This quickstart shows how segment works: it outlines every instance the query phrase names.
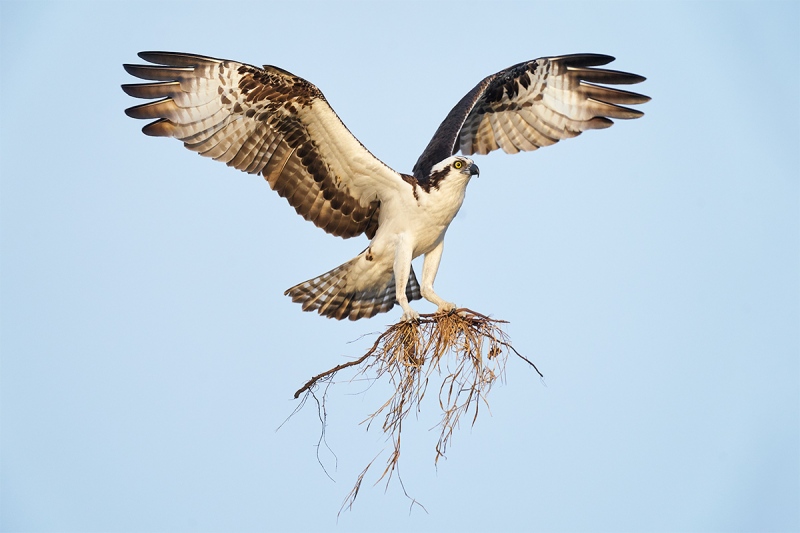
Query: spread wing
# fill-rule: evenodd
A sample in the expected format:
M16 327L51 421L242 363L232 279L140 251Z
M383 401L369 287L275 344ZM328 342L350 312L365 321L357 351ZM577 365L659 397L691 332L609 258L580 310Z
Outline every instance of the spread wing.
M615 59L611 56L592 54L577 54L557 57L542 58L512 66L484 79L453 108L438 129L414 167L414 174L417 179L424 179L436 163L460 151L465 155L484 154L500 148L509 153L532 150L555 143L562 139L576 136L586 130L606 128L612 125L612 118L627 119L642 117L642 112L623 106L648 102L650 97L601 85L634 84L645 80L643 76L610 70L590 68L607 64Z
M127 109L126 113L133 118L158 119L142 128L146 135L176 137L189 149L243 171L262 174L273 189L288 200L300 215L331 234L347 238L364 233L371 239L377 229L380 201L406 184L398 174L372 155L346 128L317 87L303 79L276 67L267 66L260 68L236 62L195 55L164 52L142 52L138 56L155 65L124 65L131 75L156 83L122 85L123 90L131 96L158 100Z

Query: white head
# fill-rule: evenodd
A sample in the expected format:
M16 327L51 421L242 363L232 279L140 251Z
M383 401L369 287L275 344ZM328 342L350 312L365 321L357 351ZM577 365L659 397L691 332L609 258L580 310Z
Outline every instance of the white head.
M472 176L479 176L479 169L470 158L464 156L454 155L443 160L432 167L429 180L430 185L438 188L442 181L451 177L459 177L468 182Z

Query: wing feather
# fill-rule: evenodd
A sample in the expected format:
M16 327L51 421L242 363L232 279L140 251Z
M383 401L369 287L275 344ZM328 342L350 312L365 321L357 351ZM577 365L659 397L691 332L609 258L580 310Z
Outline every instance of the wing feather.
M419 180L426 179L433 165L459 151L466 155L483 154L499 149L509 153L532 150L555 143L564 138L574 137L587 130L607 128L613 124L612 119L633 119L643 116L642 112L625 106L646 103L650 98L640 94L602 85L627 85L642 82L645 78L635 74L591 67L606 65L615 59L611 56L596 54L576 54L556 57L542 58L515 65L486 78L462 98L441 124L414 167L414 175Z
M536 132L532 126L525 120L521 113L519 114L510 116L510 121L515 129L515 135L514 139L515 145L519 146L519 151L528 151L535 150L538 146L534 143Z
M204 56L167 52L143 52L138 55L152 65L124 65L127 72L148 82L122 85L123 90L132 97L155 100L126 109L126 113L135 119L156 119L142 129L146 135L176 137L189 149L248 173L261 173L272 188L288 201L300 215L328 232L345 238L365 233L371 238L376 230L381 199L408 185L401 176L372 155L346 128L316 86L280 68L267 66L263 68Z
M519 151L515 149L514 143L505 127L506 121L504 121L502 117L495 114L490 116L490 122L492 127L492 131L499 147L507 153L515 153Z

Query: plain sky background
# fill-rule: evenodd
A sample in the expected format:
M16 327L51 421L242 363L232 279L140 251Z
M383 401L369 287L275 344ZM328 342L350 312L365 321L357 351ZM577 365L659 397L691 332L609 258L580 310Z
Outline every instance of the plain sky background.
M800 2L252 2L26 2L0 2L0 144L0 350L0 530L21 531L794 531L800 530L800 36ZM433 464L438 407L433 401L405 425L401 472L406 489L429 511L412 510L397 483L372 487L376 472L369 473L353 512L336 513L362 467L388 445L380 433L357 424L385 400L386 386L339 383L328 392L327 448L319 451L330 480L316 459L320 424L311 404L276 431L297 405L291 395L310 376L363 353L373 338L358 339L399 319L400 308L367 321L338 323L304 312L282 294L286 288L338 265L364 249L365 239L337 240L303 220L257 176L242 174L185 150L175 140L145 137L123 110L138 103L118 87L133 80L121 68L149 49L182 51L282 67L317 84L350 129L378 158L407 173L448 110L484 76L518 62L546 55L596 51L618 57L611 67L648 77L636 90L652 96L643 116L530 154L476 156L481 172L449 232L436 290L457 303L508 321L512 340L545 374L544 384L524 363L510 357L506 381L489 396L492 411L458 430L446 460Z

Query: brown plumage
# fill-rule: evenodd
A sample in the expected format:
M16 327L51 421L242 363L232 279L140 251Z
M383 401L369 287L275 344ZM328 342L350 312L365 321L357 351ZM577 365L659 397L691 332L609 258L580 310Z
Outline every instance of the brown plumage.
M577 135L587 130L607 128L613 124L611 118L630 119L641 117L643 112L621 106L648 102L650 97L597 84L634 84L646 80L642 76L618 71L590 68L607 64L615 59L611 56L596 54L577 54L557 57L541 58L515 65L487 77L479 83L457 103L441 124L414 166L414 174L418 179L429 174L431 167L439 161L460 151L463 155L484 154L500 148L509 153L534 150Z
M262 69L238 63L193 55L158 52L144 52L139 55L150 62L168 66L124 65L131 75L160 83L122 85L123 91L134 97L163 99L126 109L126 113L133 118L158 120L144 127L143 132L148 135L174 137L183 141L186 148L249 173L260 173L277 193L288 200L299 214L329 233L346 238L365 233L371 239L377 229L379 202L375 199L358 198L343 182L341 175L322 158L308 127L308 121L297 116L302 107L312 116L311 105L318 101L325 112L333 113L319 90L312 84L281 69L266 66Z

